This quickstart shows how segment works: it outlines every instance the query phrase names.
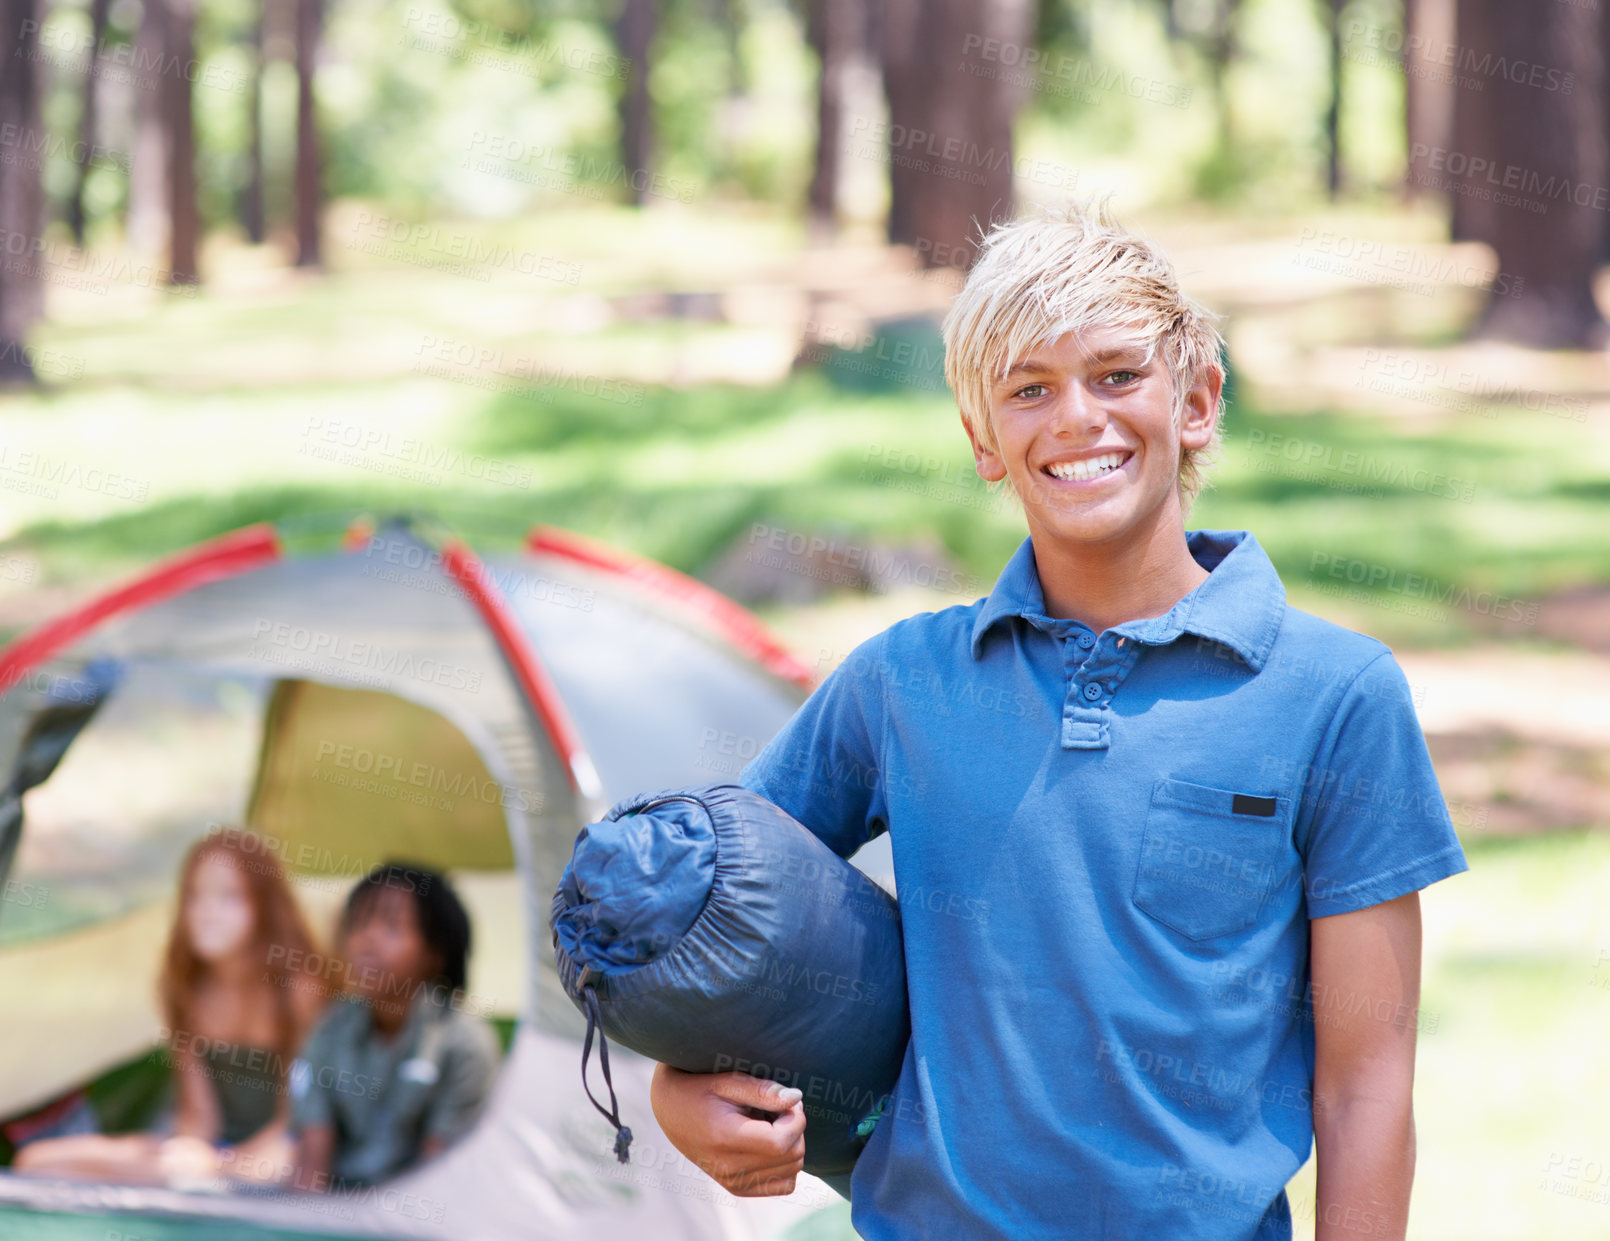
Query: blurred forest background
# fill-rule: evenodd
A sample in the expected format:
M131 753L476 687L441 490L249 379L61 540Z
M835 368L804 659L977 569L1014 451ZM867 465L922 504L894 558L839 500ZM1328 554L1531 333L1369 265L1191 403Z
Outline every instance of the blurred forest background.
M1453 1240L1610 1236L1610 1134L1602 1031L1610 1017L1610 566L1610 391L1603 269L1610 255L1610 20L1592 0L520 0L0 0L0 638L11 636L163 554L248 522L271 518L333 543L352 510L431 509L482 545L512 544L536 520L582 530L695 573L755 607L825 673L860 639L900 616L984 595L1024 532L1020 513L979 484L943 380L936 324L971 259L980 224L1037 204L1098 195L1170 250L1189 290L1223 317L1232 376L1224 454L1190 524L1251 529L1274 557L1295 603L1390 641L1404 664L1473 872L1427 892L1426 998L1420 1073L1420 1172L1412 1236ZM1301 1227L1312 1231L1311 1167L1292 1187ZM834 1213L817 1235L849 1235Z

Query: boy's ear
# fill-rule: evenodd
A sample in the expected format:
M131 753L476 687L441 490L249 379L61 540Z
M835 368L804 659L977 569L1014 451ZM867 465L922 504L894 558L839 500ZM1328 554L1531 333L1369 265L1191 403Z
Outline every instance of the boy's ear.
M975 427L963 418L964 429L969 438L975 460L975 468L980 477L989 482L996 482L1006 477L1006 468L998 453L985 447Z
M1181 447L1185 449L1201 449L1209 444L1219 418L1220 398L1224 380L1223 369L1215 363L1203 371L1187 396L1181 417L1180 432Z

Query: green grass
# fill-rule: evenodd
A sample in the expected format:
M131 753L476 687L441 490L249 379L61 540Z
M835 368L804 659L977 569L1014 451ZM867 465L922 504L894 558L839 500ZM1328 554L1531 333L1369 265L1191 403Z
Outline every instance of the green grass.
M1457 642L1490 628L1486 613L1524 606L1551 592L1578 585L1610 582L1610 546L1599 532L1594 514L1604 507L1610 442L1601 432L1511 410L1492 420L1472 417L1438 430L1409 431L1382 419L1321 413L1278 415L1237 408L1226 421L1226 453L1192 522L1244 526L1255 532L1277 565L1295 603L1330 614L1340 611L1393 640L1429 645ZM1479 595L1485 590L1518 602L1510 605ZM1356 590L1360 599L1337 598Z
M1561 1241L1604 1237L1610 1228L1610 1208L1546 1189L1551 1158L1610 1159L1610 1140L1591 1101L1610 1091L1610 1062L1602 1055L1604 1026L1610 1015L1610 966L1599 962L1600 948L1610 948L1610 925L1601 895L1610 876L1610 836L1583 830L1528 840L1467 843L1471 871L1428 889L1422 899L1427 930L1424 1011L1440 1015L1436 1030L1421 1033L1417 1079L1419 1162L1412 1237L1481 1241L1546 1236Z
M46 481L60 468L116 470L123 495L55 483L53 495L19 495L15 482L41 476L13 464L0 499L16 526L5 551L38 557L36 584L104 580L195 541L252 521L358 508L429 507L481 540L505 543L539 520L601 536L695 573L754 522L872 539L935 533L984 590L1024 533L1021 514L979 484L949 397L892 383L870 391L806 371L769 390L729 385L635 388L636 401L601 400L567 388L496 392L407 372L388 378L234 386L86 380L46 395L8 397L13 452L40 453ZM1296 602L1416 645L1457 642L1482 629L1478 590L1530 601L1551 590L1610 579L1610 544L1600 532L1610 454L1603 436L1570 423L1537 428L1519 416L1412 433L1382 419L1321 413L1273 413L1236 406L1227 411L1225 452L1190 519L1194 526L1251 528L1271 554ZM211 330L240 338L291 332L273 309L223 308ZM160 357L167 326L160 315L118 350ZM56 329L62 347L93 357L104 344L96 329ZM414 470L409 443L456 464ZM346 447L361 436L384 439L383 447ZM323 323L313 311L300 330L317 335Z
M938 337L909 321L892 325L866 354L835 352L770 388L687 378L736 371L758 356L785 367L789 342L765 328L799 242L796 225L775 216L582 210L498 223L449 225L486 244L572 263L577 283L521 277L495 267L486 282L431 267L452 258L441 243L408 243L406 259L377 259L351 244L361 204L340 203L331 215L331 275L311 278L261 268L261 255L219 255L216 278L195 297L84 296L61 304L31 342L76 374L39 393L0 394L8 431L0 453L0 592L55 584L98 585L199 540L252 521L367 509L431 508L484 545L506 545L537 520L592 533L696 573L755 522L858 539L936 535L983 593L1025 533L1020 512L978 482L952 401L935 379ZM1428 426L1321 409L1260 410L1233 399L1225 420L1225 449L1191 524L1251 529L1270 552L1295 602L1403 644L1449 645L1492 630L1478 591L1529 603L1552 590L1610 581L1610 548L1599 517L1610 494L1610 439L1603 430L1516 407ZM723 288L747 288L753 304L732 323L634 318L620 299L661 291ZM566 375L617 375L620 385L599 397ZM116 488L56 478L73 470L117 474Z

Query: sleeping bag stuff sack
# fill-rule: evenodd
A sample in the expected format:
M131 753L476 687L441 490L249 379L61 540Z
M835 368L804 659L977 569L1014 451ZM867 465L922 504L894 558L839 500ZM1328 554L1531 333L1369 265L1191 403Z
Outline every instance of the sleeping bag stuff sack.
M584 1087L593 1029L600 1030L600 1064L608 1083L607 1049L602 1035L657 1061L691 1072L742 1071L801 1089L806 1118L804 1169L819 1176L851 1169L898 1077L910 1031L898 906L891 896L780 808L738 785L717 783L626 798L581 831L551 907L553 939L561 983L589 1020L582 1064ZM625 1163L631 1132L622 1125L611 1088L611 1110L593 1102L617 1129L616 1156Z

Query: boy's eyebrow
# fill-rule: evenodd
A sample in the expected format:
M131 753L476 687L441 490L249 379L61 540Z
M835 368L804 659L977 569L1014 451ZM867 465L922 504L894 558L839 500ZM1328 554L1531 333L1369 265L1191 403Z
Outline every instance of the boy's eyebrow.
M1142 344L1129 344L1109 347L1089 355L1089 360L1095 364L1100 365L1115 361L1145 362L1152 351Z
M1086 356L1091 365L1100 366L1118 361L1142 363L1146 361L1150 351L1141 344L1110 346ZM1051 369L1048 365L1029 359L1021 359L1010 366L998 382L1002 384L1009 382L1018 375L1044 374Z
M1004 384L1020 374L1035 374L1042 373L1048 368L1040 364L1027 360L1019 360L1011 365L997 381Z

